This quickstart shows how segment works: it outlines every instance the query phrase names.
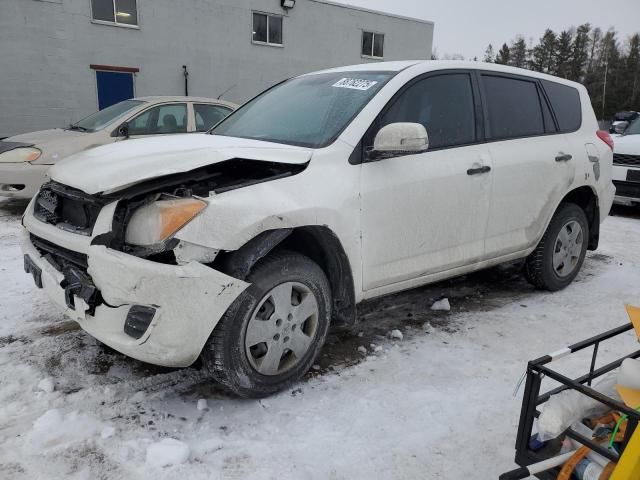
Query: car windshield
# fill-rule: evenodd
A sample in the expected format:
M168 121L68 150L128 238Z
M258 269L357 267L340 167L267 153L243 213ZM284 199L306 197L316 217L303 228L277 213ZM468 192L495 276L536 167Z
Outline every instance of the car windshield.
M640 117L638 117L628 126L624 133L627 135L640 134Z
M102 110L98 111L74 124L71 126L81 130L89 131L93 132L101 129L123 115L144 103L144 102L136 100L126 100L110 106Z
M294 78L273 87L247 103L212 129L211 134L260 140L314 148L325 146L333 141L394 74L394 72L344 72L339 72L312 74Z

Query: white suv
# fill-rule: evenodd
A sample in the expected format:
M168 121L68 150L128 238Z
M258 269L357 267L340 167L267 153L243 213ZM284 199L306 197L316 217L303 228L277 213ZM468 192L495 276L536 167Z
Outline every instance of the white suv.
M631 206L636 205L640 205L640 117L638 117L625 129L623 134L614 136L613 181L616 188L616 195L614 200L616 203Z
M525 275L537 287L555 291L568 285L580 270L587 249L597 248L600 222L607 216L613 200L611 140L607 132L600 132L586 90L579 84L514 68L471 62L412 61L358 65L308 74L284 81L254 98L205 135L147 139L104 146L73 156L51 169L52 182L44 185L25 211L25 268L65 312L101 342L137 359L161 365L188 366L200 356L214 377L232 391L243 396L266 396L300 378L314 362L331 324L355 323L357 305L365 300L518 259L526 259Z

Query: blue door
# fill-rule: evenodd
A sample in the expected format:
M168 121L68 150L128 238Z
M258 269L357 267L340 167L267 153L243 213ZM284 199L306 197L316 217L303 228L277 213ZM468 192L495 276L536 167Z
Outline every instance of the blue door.
M100 110L127 99L133 98L134 94L133 85L133 74L126 72L100 71L96 71L98 98L98 105Z

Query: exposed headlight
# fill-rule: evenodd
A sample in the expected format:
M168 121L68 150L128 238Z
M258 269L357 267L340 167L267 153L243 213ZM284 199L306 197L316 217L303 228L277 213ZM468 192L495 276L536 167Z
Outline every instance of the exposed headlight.
M0 162L5 163L10 163L31 162L36 160L40 157L42 152L39 149L31 147L20 147L5 152L0 154Z
M207 206L206 202L193 198L175 199L159 200L141 207L133 213L126 229L125 240L128 244L143 246L156 245L170 238L190 221Z

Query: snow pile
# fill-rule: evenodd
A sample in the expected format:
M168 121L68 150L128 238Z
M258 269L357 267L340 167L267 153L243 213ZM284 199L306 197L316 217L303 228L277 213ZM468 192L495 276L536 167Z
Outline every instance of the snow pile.
M38 383L37 387L38 389L43 391L46 393L52 393L54 390L54 383L52 378L50 377L45 377L47 378L44 378Z
M391 339L403 340L403 335L401 331L396 329L395 329L391 331L389 335Z
M165 438L160 441L149 445L146 452L146 462L147 466L158 468L185 463L189 459L190 453L189 446L185 443L172 438Z
M58 409L50 409L35 421L31 430L25 438L25 449L33 453L55 451L64 449L71 445L89 440L96 436L104 427L103 423L92 417L75 411L66 414Z
M431 309L431 310L436 311L450 311L451 309L450 303L448 299L449 298L443 298L439 300L438 300L432 304Z

